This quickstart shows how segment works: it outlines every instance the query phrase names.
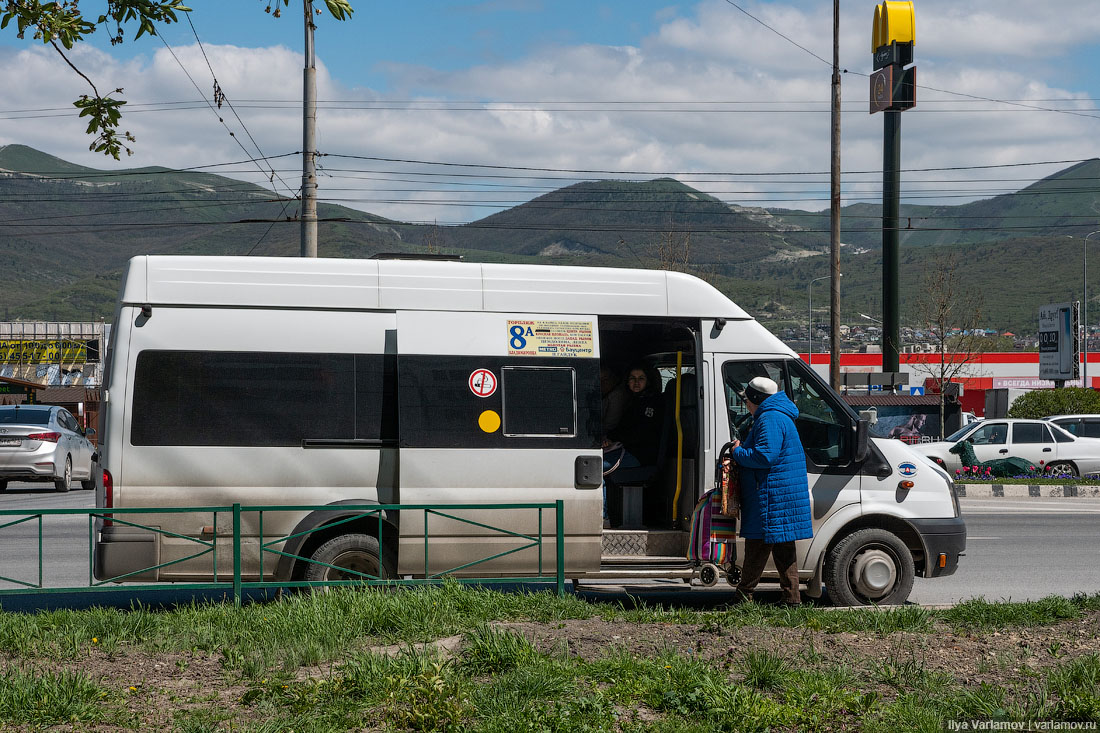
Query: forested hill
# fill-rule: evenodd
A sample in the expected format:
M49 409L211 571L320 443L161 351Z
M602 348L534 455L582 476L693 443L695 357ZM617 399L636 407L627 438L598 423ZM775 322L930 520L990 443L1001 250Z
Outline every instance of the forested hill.
M382 252L455 252L470 260L687 269L708 279L744 307L773 326L805 321L808 282L828 273L828 213L749 208L728 204L675 180L664 178L645 182L604 181L580 183L549 192L523 204L461 226L418 225L394 221L341 206L319 204L319 254L328 257L367 257ZM120 271L130 256L152 253L294 256L299 252L298 200L215 174L151 168L107 172L79 166L22 145L0 146L0 304L3 318L86 320L111 317ZM1071 167L1016 192L957 206L903 206L903 323L924 273L951 252L966 264L967 285L985 294L984 322L991 328L1033 331L1038 305L1080 298L1082 236L1099 228L1094 217L1100 209L1100 161L1092 160ZM878 207L861 204L845 207L842 220L843 320L855 321L859 312L880 313L881 267ZM1088 289L1100 296L1100 256Z

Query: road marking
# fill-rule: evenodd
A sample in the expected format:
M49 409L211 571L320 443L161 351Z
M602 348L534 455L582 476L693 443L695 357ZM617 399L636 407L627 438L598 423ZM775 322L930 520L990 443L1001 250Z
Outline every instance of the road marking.
M1100 504L1091 499L1079 500L1068 498L1062 499L1043 500L1038 499L1015 501L1009 499L969 500L961 505L964 518L967 514L984 514L1051 513L1080 514L1085 513L1100 513Z

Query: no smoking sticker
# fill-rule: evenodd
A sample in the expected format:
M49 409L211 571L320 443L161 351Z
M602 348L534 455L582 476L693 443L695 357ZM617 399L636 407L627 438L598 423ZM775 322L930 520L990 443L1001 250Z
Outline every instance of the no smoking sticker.
M497 388L497 378L490 370L482 368L474 371L470 376L468 382L469 387L475 396L483 398L488 397L494 394Z

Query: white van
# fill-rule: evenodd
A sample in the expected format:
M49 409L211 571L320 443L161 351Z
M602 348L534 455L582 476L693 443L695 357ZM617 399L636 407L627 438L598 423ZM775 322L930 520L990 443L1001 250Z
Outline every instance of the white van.
M453 512L468 522L414 509L364 519L340 506L374 504L491 504L563 500L566 578L690 577L695 570L685 559L689 518L697 498L713 485L715 457L748 414L737 393L753 376L768 375L796 402L810 477L815 537L799 543L799 570L809 596L818 597L824 581L833 600L846 604L902 602L915 578L953 574L965 545L965 527L950 477L897 440L869 439L866 424L786 346L715 288L689 275L662 271L433 261L143 256L132 259L123 278L110 346L101 420L99 507L330 506L326 511L265 515L262 537L289 537L263 565L264 580L322 580L342 577L333 566L390 576L421 576L450 569L476 577L530 576L539 561L554 570L554 551L514 550L540 529L535 511ZM658 468L623 493L622 529L603 529L600 365L623 369L638 362L661 373L667 411ZM108 522L97 533L95 575L103 580L159 565L127 580L204 580L211 575L210 557L193 560L196 538L228 542L224 515L215 534L211 513L117 515L133 523L157 524L159 531ZM257 517L243 516L243 573L260 578ZM219 573L231 566L231 552L219 552ZM431 540L425 568L425 530Z

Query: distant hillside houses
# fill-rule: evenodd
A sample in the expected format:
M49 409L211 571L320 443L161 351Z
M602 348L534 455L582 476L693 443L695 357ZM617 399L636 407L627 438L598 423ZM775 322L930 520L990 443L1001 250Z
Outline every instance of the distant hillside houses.
M842 324L840 328L841 352L878 352L882 339L882 330L880 325L861 323ZM900 333L903 353L934 353L939 352L940 344L934 329L923 329L902 326ZM948 338L973 334L984 337L1010 339L1012 351L1035 351L1038 347L1037 335L1019 335L1008 330L1002 331L991 328L980 328L972 330L950 329ZM778 331L777 335L793 348L802 351L808 351L810 335L806 326L785 328ZM814 322L812 337L815 354L829 350L830 333L827 323ZM1100 327L1090 334L1090 350L1100 350ZM998 350L1007 349L1007 343L1000 342Z

